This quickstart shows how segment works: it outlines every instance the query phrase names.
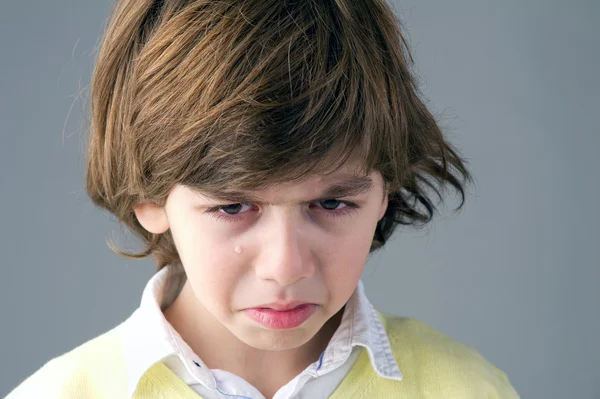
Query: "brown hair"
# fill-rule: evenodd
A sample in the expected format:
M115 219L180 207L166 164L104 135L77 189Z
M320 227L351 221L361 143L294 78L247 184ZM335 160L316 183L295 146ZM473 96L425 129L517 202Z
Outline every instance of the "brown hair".
M422 100L410 68L413 60L395 15L384 0L120 0L112 12L92 78L91 120L86 189L93 202L114 215L144 241L146 249L140 253L127 253L114 248L117 253L138 259L152 254L160 268L180 261L170 233L155 235L146 231L137 221L132 207L139 201L152 201L163 206L170 189L178 183L209 191L252 190L283 181L295 181L313 173L331 173L353 156L361 160L365 172L379 170L390 191L388 208L375 233L371 251L382 246L398 225L424 225L437 209L432 196L442 199L441 190L449 184L461 195L459 210L465 201L464 184L471 178L456 150L443 138L440 128Z

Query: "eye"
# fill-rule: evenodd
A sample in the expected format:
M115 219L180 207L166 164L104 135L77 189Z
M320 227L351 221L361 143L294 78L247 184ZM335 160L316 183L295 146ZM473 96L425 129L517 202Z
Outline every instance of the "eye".
M348 201L343 201L335 199L323 199L315 202L322 211L327 217L334 218L341 218L347 216L351 214L359 208L358 204L353 203Z
M216 206L206 211L210 216L218 220L229 222L234 222L240 220L244 218L244 214L248 212L252 208L251 204L243 203L231 203L233 204L222 205Z
M230 204L216 206L206 211L211 216L219 220L230 222L234 222L243 219L245 213L249 213L253 208L253 204L243 203L234 203ZM328 217L336 218L346 216L359 208L359 206L351 202L334 199L326 199L322 200L318 200L313 203Z
M348 206L347 204L339 200L333 199L325 199L327 200L323 200L316 202L321 205L322 205L322 208L328 210L337 210L339 205L343 205L343 207L338 209L343 209Z
M231 204L220 206L217 209L229 215L235 215L241 213L244 208L244 206L249 206L249 204L237 203L233 204Z

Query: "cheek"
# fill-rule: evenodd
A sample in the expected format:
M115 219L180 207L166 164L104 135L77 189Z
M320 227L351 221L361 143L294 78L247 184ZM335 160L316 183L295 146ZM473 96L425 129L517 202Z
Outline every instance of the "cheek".
M228 303L224 300L229 297L233 291L237 280L240 276L240 268L242 264L234 250L234 244L223 238L219 234L215 234L208 228L198 229L188 221L171 227L178 252L190 283L196 295L204 300L222 304Z
M357 235L356 234L350 237L347 237L343 240L336 240L337 244L334 248L330 248L328 256L329 256L331 260L330 264L335 264L337 269L345 270L349 272L358 269L362 269L366 260L370 246L371 240L371 236Z
M354 290L365 266L369 252L375 228L375 224L369 219L363 220L345 234L331 239L328 243L326 249L322 253L326 254L326 258L322 259L323 271L329 290L332 295L332 299L336 302L345 302Z

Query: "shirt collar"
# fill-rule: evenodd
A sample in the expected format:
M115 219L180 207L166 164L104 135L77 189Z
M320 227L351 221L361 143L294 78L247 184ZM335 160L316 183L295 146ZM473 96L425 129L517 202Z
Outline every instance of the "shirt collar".
M166 319L160 307L164 286L169 275L167 266L158 271L148 282L143 292L140 306L127 321L124 331L124 356L127 372L128 394L131 397L143 375L155 364L161 361L167 361L172 364L173 357L180 359L178 366L183 366L195 382L201 383L208 388L215 389L217 385L213 375L209 369L193 351Z
M349 358L354 347L360 346L366 349L373 368L379 376L394 380L402 380L402 374L395 359L385 328L377 312L365 294L363 282L360 280L354 293L346 304L340 325L332 337L313 372L317 376L325 374L340 366Z
M156 273L148 282L143 292L140 306L127 321L124 332L124 356L127 373L128 393L131 398L143 375L157 362L178 358L183 366L194 381L203 385L210 389L217 389L217 383L211 371L193 351L166 319L159 305L168 274L168 265ZM326 374L342 365L350 356L355 346L362 346L367 350L372 367L382 377L401 381L402 376L395 359L384 327L377 312L365 295L363 283L359 281L357 288L347 303L339 326L319 360L304 371L314 377Z

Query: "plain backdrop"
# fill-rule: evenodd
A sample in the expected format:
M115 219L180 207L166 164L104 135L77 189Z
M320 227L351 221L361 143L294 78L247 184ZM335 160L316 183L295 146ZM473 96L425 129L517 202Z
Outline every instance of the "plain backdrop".
M600 288L600 232L599 124L600 104L600 2L590 0L556 1L395 0L394 7L404 23L413 51L422 91L450 139L468 159L477 184L470 187L464 211L456 215L448 205L426 230L399 230L386 248L369 260L364 276L367 292L375 306L385 312L419 318L452 337L471 346L507 374L523 398L600 398ZM105 241L112 236L123 243L121 230L114 218L94 208L85 195L83 179L89 80L99 39L113 2L104 0L5 1L0 12L0 247L3 261L0 282L0 397L50 359L121 323L138 305L143 287L155 268L151 260L137 262L120 258L109 250ZM133 247L136 242L124 241L125 247Z

